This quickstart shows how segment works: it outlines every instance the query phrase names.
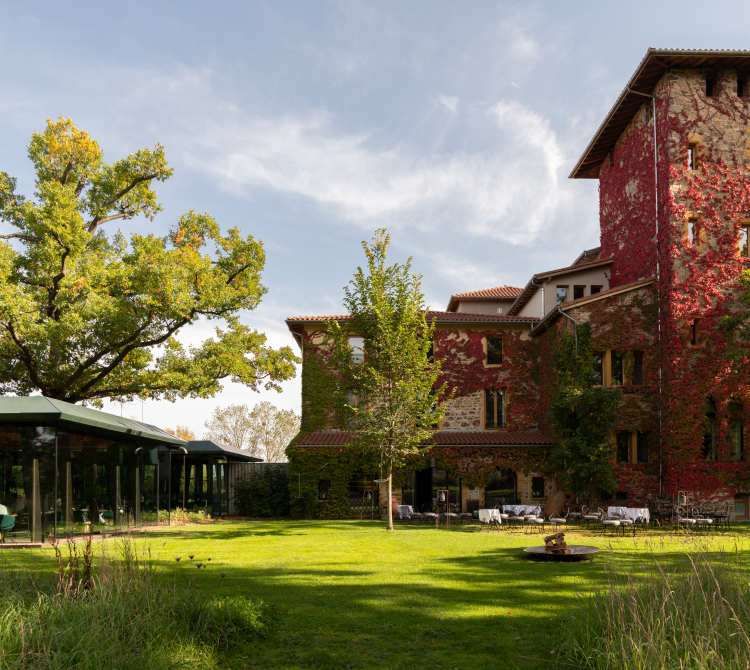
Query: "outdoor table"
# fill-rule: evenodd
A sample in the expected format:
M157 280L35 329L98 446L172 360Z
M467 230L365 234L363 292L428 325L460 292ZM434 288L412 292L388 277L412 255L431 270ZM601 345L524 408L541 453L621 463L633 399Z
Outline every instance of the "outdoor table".
M650 522L650 512L648 508L631 508L615 506L610 506L607 511L607 515L611 517L616 514L624 516L631 519L635 522L638 518L645 517L646 522Z
M517 515L529 515L540 516L542 511L540 506L528 505L503 505L503 511L510 511Z
M398 505L397 508L400 520L404 517L411 519L411 517L414 513L412 506L408 505Z
M500 511L497 509L479 509L479 518L482 522L487 523L494 522L499 523L503 522L500 516Z

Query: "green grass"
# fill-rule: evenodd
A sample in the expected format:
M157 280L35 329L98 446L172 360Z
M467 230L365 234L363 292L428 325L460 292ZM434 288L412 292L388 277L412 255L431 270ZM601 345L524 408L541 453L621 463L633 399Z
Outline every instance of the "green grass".
M152 559L164 568L161 579L192 580L202 589L219 596L241 595L266 602L268 636L240 648L225 657L226 668L299 668L488 669L553 667L554 642L564 616L579 607L581 596L607 583L605 568L611 560L629 575L648 574L651 555L666 562L691 550L696 543L677 535L650 533L636 537L603 537L585 532L568 532L568 544L594 544L605 549L594 561L574 563L537 562L526 559L520 548L541 543L541 536L506 531L489 533L468 525L449 531L422 526L398 526L393 534L386 533L381 522L332 521L218 522L214 524L151 532L144 541L151 549ZM747 552L749 545L746 526L703 544L708 553L724 550ZM50 552L35 550L31 563L52 566ZM3 553L3 560L31 562L28 552L15 551Z

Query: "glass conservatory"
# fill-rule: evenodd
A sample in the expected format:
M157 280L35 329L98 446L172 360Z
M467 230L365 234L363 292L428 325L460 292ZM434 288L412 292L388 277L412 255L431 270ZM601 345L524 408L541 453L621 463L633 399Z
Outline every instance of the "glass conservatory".
M99 411L39 396L33 397L0 397L0 529L3 541L41 543L80 534L109 532L156 522L160 508L168 509L172 494L173 460L182 467L186 442L156 427Z

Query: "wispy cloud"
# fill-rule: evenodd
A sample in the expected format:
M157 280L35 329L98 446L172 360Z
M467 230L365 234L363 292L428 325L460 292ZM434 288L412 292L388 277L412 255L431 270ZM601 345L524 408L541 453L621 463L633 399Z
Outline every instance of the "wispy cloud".
M437 99L439 103L445 107L450 113L455 115L458 111L459 103L459 98L454 96L448 96L440 94Z
M405 144L377 148L368 133L352 134L342 132L326 112L283 118L264 118L248 114L203 121L199 140L192 139L185 157L189 164L221 181L222 187L237 195L250 197L258 190L286 193L311 200L338 218L371 230L375 225L432 230L459 225L466 234L520 243L532 241L566 197L560 187L560 168L565 161L563 147L545 119L516 102L501 101L490 112L495 121L489 129L492 150L477 152L429 153Z

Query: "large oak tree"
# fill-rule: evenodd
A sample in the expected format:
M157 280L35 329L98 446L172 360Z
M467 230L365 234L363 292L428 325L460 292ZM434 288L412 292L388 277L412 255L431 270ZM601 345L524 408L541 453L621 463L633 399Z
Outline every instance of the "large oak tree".
M108 165L96 141L62 117L32 137L28 152L36 173L36 191L30 200L16 193L16 181L0 171L0 219L10 225L8 234L0 235L0 393L26 395L35 392L60 400L98 404L104 399L211 397L221 389L221 380L230 379L256 390L261 386L278 389L278 383L294 376L296 358L289 346L277 350L267 347L265 336L240 322L242 311L257 308L266 290L260 281L265 259L262 243L232 227L224 235L212 216L191 211L179 217L166 236L131 234L128 239L120 230L109 230L115 221L142 215L152 220L161 209L152 186L172 176L161 145L144 149ZM216 322L215 335L196 347L184 347L176 338L180 330L202 318Z

